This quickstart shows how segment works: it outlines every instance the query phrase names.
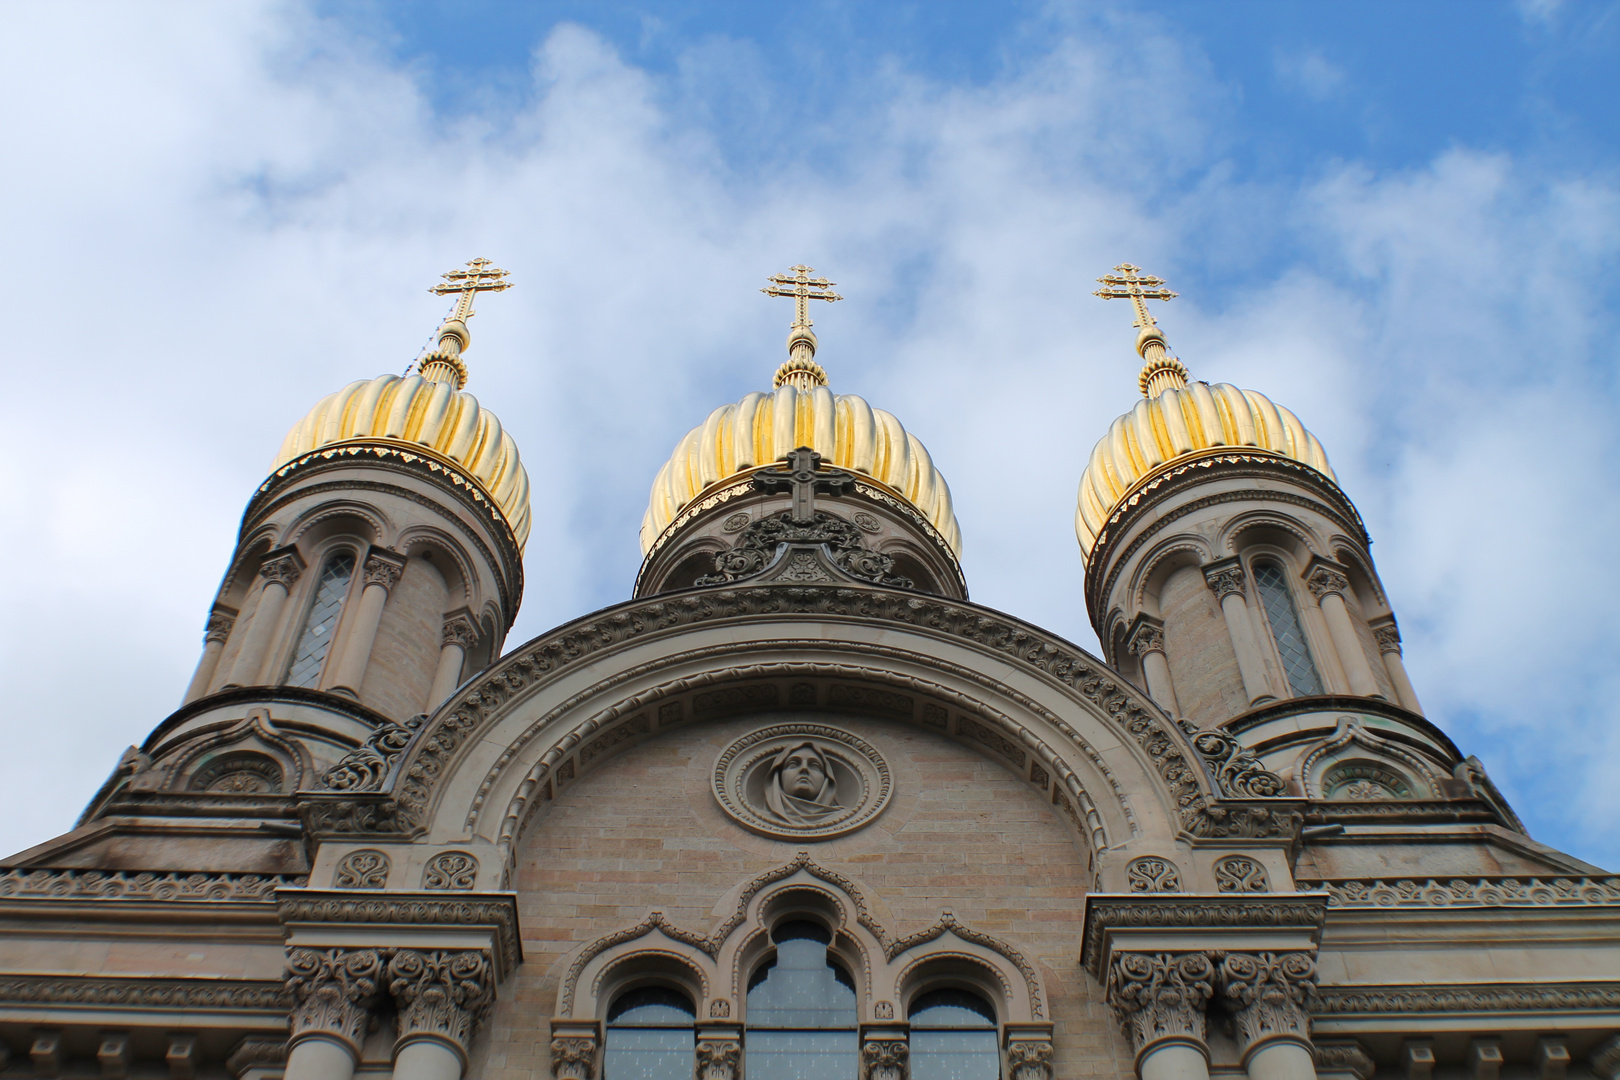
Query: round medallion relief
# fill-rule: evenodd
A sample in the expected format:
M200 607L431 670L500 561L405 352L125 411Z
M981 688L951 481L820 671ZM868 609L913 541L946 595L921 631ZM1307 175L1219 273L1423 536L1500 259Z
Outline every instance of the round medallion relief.
M720 754L711 777L714 795L724 811L745 828L765 836L786 840L822 840L844 835L867 825L887 806L893 787L889 767L873 746L840 728L814 723L785 723L758 729L735 741Z

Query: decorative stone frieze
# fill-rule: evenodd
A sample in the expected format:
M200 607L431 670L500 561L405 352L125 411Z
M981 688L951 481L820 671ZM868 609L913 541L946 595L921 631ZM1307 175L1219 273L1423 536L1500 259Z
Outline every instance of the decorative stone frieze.
M479 866L477 858L467 852L443 852L431 858L425 866L422 886L425 890L470 891L474 889Z
M383 852L371 849L364 849L347 854L338 864L334 879L335 887L341 889L385 890L391 865L389 857Z
M136 977L105 978L96 977L20 975L0 977L0 1002L59 1005L144 1008L161 1007L218 1012L285 1012L295 1004L284 983L276 981L189 978L179 979Z
M742 1061L742 1043L734 1038L707 1038L700 1034L696 1046L696 1070L697 1080L738 1080Z
M240 1040L226 1060L226 1068L233 1076L240 1077L251 1068L280 1069L285 1065L288 1049L286 1040L280 1037L249 1035Z
M1105 986L1106 1001L1114 1011L1138 1056L1156 1044L1168 1041L1186 1042L1204 1050L1206 1030L1205 1009L1215 990L1216 969L1209 956L1201 951L1177 954L1117 953L1110 967Z
M1528 878L1433 879L1302 881L1300 885L1325 890L1331 907L1358 908L1414 908L1612 905L1620 902L1620 878Z
M1317 564L1309 573L1306 579L1306 586L1319 603L1327 595L1334 594L1343 596L1351 590L1349 580L1345 574L1326 565Z
M1178 870L1174 863L1160 857L1142 857L1132 860L1127 867L1127 880L1132 893L1173 893L1182 891Z
M401 723L383 725L375 730L363 746L352 751L324 774L321 785L331 790L347 792L366 792L380 790L390 770L407 748L426 718L418 714Z
M868 1038L861 1045L861 1080L909 1080L909 1045L905 1038Z
M1246 1056L1265 1043L1286 1038L1310 1046L1310 1023L1307 1006L1315 987L1317 975L1314 958L1306 952L1270 953L1228 953L1221 961L1218 974L1221 994L1231 1008L1239 1049Z
M303 876L214 873L163 873L119 871L38 869L0 869L0 898L59 898L113 900L206 901L270 901L277 888L302 886L308 883Z
M489 958L479 950L427 950L401 949L394 953L387 966L388 988L399 1011L399 1039L432 1038L448 1043L465 1056L475 1029L486 1017L494 998L494 980Z
M555 1080L595 1080L598 1051L598 1041L594 1038L575 1036L553 1038L550 1046L552 1073Z
M1218 859L1213 867L1218 891L1222 893L1265 893L1270 891L1269 881L1263 866L1255 860L1246 856L1234 855Z
M365 1036L371 1011L382 988L385 961L383 952L376 949L321 949L295 947L288 950L286 966L288 989L296 1003L291 1013L289 1046L309 1037L328 1037L347 1044L357 1057Z
M1335 987L1330 985L1317 987L1312 1006L1312 1015L1384 1015L1403 1016L1415 1013L1519 1013L1543 1010L1620 1010L1620 982L1594 982L1533 983L1473 985L1404 985Z

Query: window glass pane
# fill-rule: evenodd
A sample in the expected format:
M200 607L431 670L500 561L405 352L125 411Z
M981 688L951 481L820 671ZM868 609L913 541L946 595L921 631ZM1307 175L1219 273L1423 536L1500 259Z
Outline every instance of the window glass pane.
M1257 587L1289 684L1296 695L1322 694L1322 685L1309 653L1294 601L1281 569L1275 563L1263 562L1254 564L1254 575Z
M773 936L777 944L776 958L762 967L751 980L746 1000L748 1027L800 1028L807 1029L854 1028L856 1021L856 1000L853 982L848 973L828 956L828 933L815 923L799 922L780 926Z
M976 993L958 989L940 989L921 995L911 1006L909 1019L912 1027L954 1028L995 1027L995 1015L988 1003Z
M341 552L328 559L322 571L286 680L289 685L312 688L317 683L322 665L330 649L332 634L338 619L355 568L355 556L349 552Z
M694 1066L695 1034L695 1011L689 997L677 991L661 987L645 987L620 995L609 1008L603 1065L603 1080L691 1080Z
M750 1025L747 1033L745 1073L749 1080L855 1080L857 1065L857 1036L855 1031L806 1031L756 1030Z
M947 1030L913 1028L910 1041L911 1080L998 1080L1000 1063L996 1032L992 1030Z

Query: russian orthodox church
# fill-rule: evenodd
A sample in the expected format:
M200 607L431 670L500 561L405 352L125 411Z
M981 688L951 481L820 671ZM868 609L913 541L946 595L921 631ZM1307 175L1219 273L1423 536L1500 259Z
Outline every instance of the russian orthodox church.
M805 266L772 278L767 293L794 298L798 314L773 386L715 409L680 441L655 478L639 539L645 558L629 599L509 648L531 522L530 483L511 435L465 387L473 298L506 287L505 273L478 259L437 288L457 305L411 374L351 382L296 422L248 503L183 704L126 753L73 830L0 862L0 1071L6 1077L480 1080L1237 1080L1614 1080L1620 1070L1620 879L1532 840L1480 766L1423 713L1361 519L1318 442L1294 415L1259 392L1190 380L1145 305L1174 294L1126 264L1099 291L1136 307L1141 397L1103 433L1080 476L1076 523L1087 608L1103 657L968 598L950 489L922 443L892 414L829 387L806 309L837 296Z

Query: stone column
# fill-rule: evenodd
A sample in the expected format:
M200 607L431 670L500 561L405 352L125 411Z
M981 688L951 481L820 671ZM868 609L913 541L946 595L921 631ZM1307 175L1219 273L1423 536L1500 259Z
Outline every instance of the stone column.
M388 988L398 1009L398 1036L394 1047L394 1080L460 1080L465 1069L472 1035L489 1011L494 996L493 975L489 959L483 952L470 950L450 951L399 949L387 966Z
M230 685L262 685L271 682L275 658L274 639L291 586L297 581L304 567L304 561L293 548L285 548L269 554L259 568L259 575L264 582L257 605L231 672Z
M864 1033L861 1046L860 1063L860 1080L909 1080L909 1044L904 1032L890 1032Z
M1373 628L1374 638L1380 650L1382 662L1394 688L1400 704L1411 711L1422 715L1422 709L1405 669L1403 660L1401 638L1396 624L1392 616L1387 623Z
M381 988L384 971L383 955L374 949L316 949L299 947L288 950L287 982L296 1004L291 1016L285 1080L351 1080L368 1027L371 1009Z
M1244 571L1236 559L1211 564L1204 568L1206 582L1217 598L1228 629L1246 695L1251 704L1264 698L1276 696L1266 672L1265 664L1254 629L1246 598Z
M446 618L443 625L441 639L441 653L426 704L426 711L431 712L446 700L460 683L465 657L478 639L478 630L467 614L459 613Z
M1349 683L1350 693L1360 696L1383 697L1344 600L1344 594L1351 587L1347 576L1339 571L1319 563L1307 575L1306 584L1320 606L1342 668Z
M741 1075L742 1059L742 1046L739 1029L730 1025L699 1027L695 1051L696 1057L695 1080L736 1080ZM554 1061L557 1053L557 1042L564 1040L555 1040L553 1044Z
M1113 958L1104 994L1131 1039L1136 1052L1136 1068L1141 1080L1209 1080L1205 1009L1214 991L1215 969L1206 953L1122 953Z
M1131 653L1140 658L1149 695L1172 716L1179 715L1179 707L1175 694L1168 663L1162 626L1147 620L1147 616L1139 616L1136 625L1129 638L1128 646Z
M217 670L220 657L234 623L234 613L220 608L209 615L205 630L205 644L202 656L182 701L183 705L204 696Z
M365 584L356 609L347 625L336 674L328 688L348 692L358 698L389 592L401 576L405 561L402 556L373 549L362 566Z
M587 1022L578 1023L552 1020L551 1061L552 1074L555 1080L596 1080L601 1047L600 1033L595 1024ZM738 1061L742 1048L738 1044Z
M1051 1061L1053 1050L1049 1027L1043 1031L1020 1030L1008 1024L1005 1047L1009 1069L1008 1080L1053 1080L1053 1071Z
M1250 1080L1317 1080L1306 1001L1315 988L1316 972L1313 956L1305 952L1273 953L1230 953L1220 962L1219 988L1231 1011L1242 1062Z

